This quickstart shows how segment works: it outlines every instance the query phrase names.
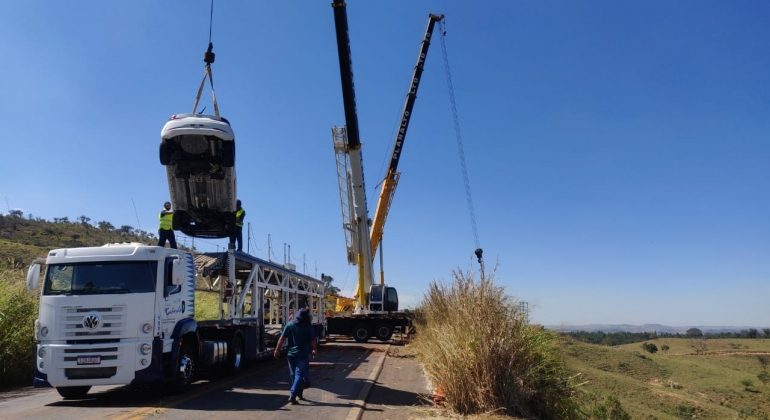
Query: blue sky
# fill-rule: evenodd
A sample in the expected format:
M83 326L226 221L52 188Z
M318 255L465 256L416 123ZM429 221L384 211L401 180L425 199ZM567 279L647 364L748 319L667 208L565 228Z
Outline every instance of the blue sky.
M480 239L489 271L497 262L496 279L509 293L530 303L532 321L547 324L629 323L634 324L769 326L770 258L770 54L770 3L758 1L585 1L581 2L465 1L375 2L350 0L347 8L370 212L373 208L429 12L446 14L446 41ZM208 44L209 1L5 2L0 19L3 134L0 194L10 207L44 218L86 216L156 232L157 214L168 197L164 168L157 159L161 128L171 114L190 112L204 70L202 56ZM214 13L214 78L220 110L236 131L238 188L252 231L251 253L267 259L267 235L273 243L273 260L284 261L284 244L291 245L291 262L311 274L329 273L343 290L353 289L356 271L346 261L330 127L345 124L330 1L256 2L216 1ZM478 270L437 30L426 63L400 165L402 176L385 229L385 280L398 288L402 304L417 305L431 280L450 281L453 269ZM203 251L225 246L226 239L195 242ZM212 112L209 89L201 102Z

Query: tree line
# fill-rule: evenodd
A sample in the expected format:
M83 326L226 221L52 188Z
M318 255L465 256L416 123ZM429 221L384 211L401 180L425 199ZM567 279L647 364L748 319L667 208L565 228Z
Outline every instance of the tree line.
M47 220L41 217L36 217L31 213L27 215L26 220L38 222L46 222L67 225L73 225L77 224L86 228L97 228L106 232L115 231L129 235L135 235L140 237L147 236L154 237L152 233L134 227L129 225L124 225L117 228L111 223L105 220L98 222L94 225L90 224L91 218L85 215L82 215L74 220L70 220L69 216L59 217L54 217L53 220ZM25 219L23 211L16 209L8 212L7 216L0 215L0 221L4 216L13 219Z
M46 255L47 250L59 248L68 248L90 246L101 246L107 243L114 243L137 242L148 244L157 244L156 234L126 225L118 227L107 221L101 221L92 225L90 217L83 215L75 219L68 217L56 217L51 221L30 214L25 216L21 210L12 210L8 213L0 215L0 267L30 264L33 255L38 257Z

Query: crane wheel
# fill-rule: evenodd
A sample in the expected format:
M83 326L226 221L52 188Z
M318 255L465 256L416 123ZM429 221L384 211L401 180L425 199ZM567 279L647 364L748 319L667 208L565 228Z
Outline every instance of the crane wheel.
M393 329L391 324L383 322L377 325L375 332L376 332L376 338L381 341L386 341L390 340L393 334Z
M369 340L370 336L369 330L365 324L360 324L353 328L353 336L355 341L361 343L365 343Z

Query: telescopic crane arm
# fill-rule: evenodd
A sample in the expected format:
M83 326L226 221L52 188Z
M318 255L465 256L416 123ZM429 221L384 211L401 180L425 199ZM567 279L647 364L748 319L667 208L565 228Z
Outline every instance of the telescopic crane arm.
M371 229L371 256L374 257L383 235L384 226L394 195L400 175L397 168L403 149L404 143L417 93L435 24L439 22L444 18L443 14L439 15L429 14L425 32L406 98L401 116L398 132L394 142L388 171L383 181ZM385 280L381 278L381 283Z
M352 62L348 30L346 7L344 1L336 0L332 3L334 14L337 46L346 125L346 131L333 130L335 134L335 150L345 153L349 162L349 175L350 189L349 194L352 198L350 220L349 226L344 226L351 231L353 238L351 252L357 255L349 256L349 260L353 259L359 266L359 276L357 291L358 301L354 312L359 313L368 310L368 293L372 285L373 276L368 217L362 162L361 143L359 134L352 67ZM340 144L340 140L346 141L346 144Z

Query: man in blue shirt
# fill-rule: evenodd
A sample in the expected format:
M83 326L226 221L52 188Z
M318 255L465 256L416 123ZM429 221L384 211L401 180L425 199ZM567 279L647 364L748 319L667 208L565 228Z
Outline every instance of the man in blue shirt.
M297 313L294 321L288 323L285 327L275 349L274 356L279 359L282 346L286 341L288 350L287 355L292 385L290 391L290 396L288 402L292 404L297 404L297 398L303 399L303 393L302 382L308 382L309 362L309 358L311 354L314 358L317 353L317 345L313 328L311 324L311 314L306 308L302 308Z

